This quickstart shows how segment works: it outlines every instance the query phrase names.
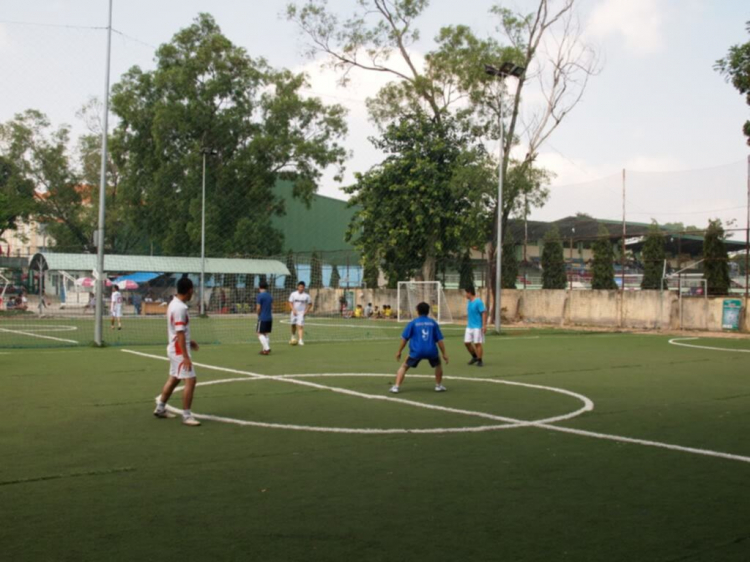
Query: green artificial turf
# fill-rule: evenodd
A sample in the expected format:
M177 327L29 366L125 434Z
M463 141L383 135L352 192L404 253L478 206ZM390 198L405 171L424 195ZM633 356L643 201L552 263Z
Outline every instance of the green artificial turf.
M153 401L166 377L166 361L124 353L124 348L164 356L163 319L145 345L92 349L79 344L70 349L0 349L0 560L225 560L290 561L303 560L392 561L396 560L611 561L747 561L750 557L750 463L533 427L438 434L345 434L243 426L206 420L199 429L152 417ZM431 378L408 377L396 403L387 392L396 368L397 325L392 339L288 346L285 326L273 333L271 357L258 356L259 343L248 336L253 326L238 324L236 339L246 343L204 346L193 358L199 363L227 368L241 373L197 368L199 380L241 379L197 388L194 412L257 422L351 429L471 428L502 423L470 414L474 411L523 421L558 416L581 408L578 398L535 388L451 378L463 377L555 387L583 395L594 402L595 409L555 426L729 453L750 458L750 353L676 347L664 336L524 332L488 339L484 369L470 367L458 332L446 331L451 362L446 367L448 393L435 394ZM242 373L266 375L323 374L299 380L390 399L376 400ZM698 339L683 343L750 351L750 340ZM468 411L460 413L418 407L418 403ZM379 377L333 377L338 373L373 373ZM431 375L425 363L413 373Z

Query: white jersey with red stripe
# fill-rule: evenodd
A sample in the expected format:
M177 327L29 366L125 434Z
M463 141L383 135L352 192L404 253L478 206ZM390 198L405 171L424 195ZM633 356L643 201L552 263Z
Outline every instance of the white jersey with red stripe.
M177 341L177 332L185 332L185 343L187 347L187 355L190 356L190 340L191 342L189 323L188 306L176 296L170 303L167 310L168 332L168 342L167 351L169 355L182 355L186 352L180 346Z

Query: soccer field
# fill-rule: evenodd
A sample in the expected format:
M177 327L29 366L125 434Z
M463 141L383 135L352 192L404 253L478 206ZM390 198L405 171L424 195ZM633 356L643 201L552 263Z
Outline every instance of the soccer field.
M676 338L654 335L519 331L488 339L484 368L469 367L458 330L447 331L446 393L435 393L430 368L424 364L409 374L399 396L387 393L397 367L395 338L356 342L311 343L302 348L280 343L287 329L278 327L271 357L261 356L245 325L245 344L206 345L194 356L200 381L193 408L204 420L199 429L152 417L153 403L168 373L162 345L124 345L98 350L75 344L65 349L0 349L0 553L1 560L295 560L740 561L750 560L750 392L748 388L750 340ZM69 340L64 332L43 332Z

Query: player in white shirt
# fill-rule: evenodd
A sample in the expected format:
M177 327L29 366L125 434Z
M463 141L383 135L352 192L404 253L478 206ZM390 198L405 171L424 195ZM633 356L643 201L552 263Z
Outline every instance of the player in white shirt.
M305 283L300 281L297 287L297 291L291 293L288 302L288 308L291 313L290 321L292 338L291 336L290 344L295 345L295 344L304 345L303 337L304 331L304 324L305 316L312 307L312 301L310 295L305 292Z
M175 416L166 410L166 403L181 380L184 380L182 424L192 426L199 426L200 422L192 415L191 408L196 381L196 377L191 358L191 350L198 350L198 344L191 340L190 334L188 308L187 304L193 296L193 282L187 278L181 278L177 284L177 295L170 303L167 310L168 336L168 342L167 351L170 364L169 377L158 400L154 415L159 418L171 418Z
M111 303L110 307L111 317L111 329L114 330L115 324L115 319L117 319L118 326L118 330L122 330L122 312L123 298L118 286L114 284L111 299Z

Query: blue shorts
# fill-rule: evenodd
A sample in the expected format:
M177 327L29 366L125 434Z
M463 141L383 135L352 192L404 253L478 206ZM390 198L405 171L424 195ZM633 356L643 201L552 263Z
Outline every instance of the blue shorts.
M409 356L405 362L408 367L412 368L416 368L423 359L427 359L431 367L436 367L442 364L439 356L429 357L415 357Z

